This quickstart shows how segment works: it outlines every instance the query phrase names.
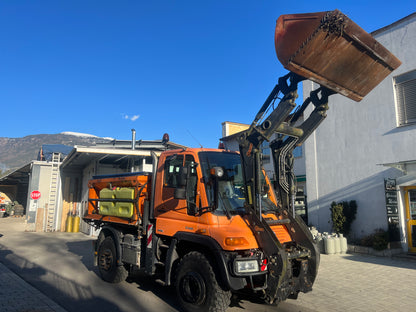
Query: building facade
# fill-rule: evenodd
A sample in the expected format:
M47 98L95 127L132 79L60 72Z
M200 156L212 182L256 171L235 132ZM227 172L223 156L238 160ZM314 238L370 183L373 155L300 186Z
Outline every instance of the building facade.
M402 65L392 73L360 102L355 102L340 95L334 95L329 98L329 108L326 118L304 145L305 153L309 217L309 223L316 226L321 232L331 231L330 212L331 202L356 200L358 207L356 218L352 225L353 236L357 238L373 233L377 229L396 228L398 237L404 250L416 251L416 189L416 12L371 34L402 61ZM304 99L308 96L310 91L319 87L310 80L303 83ZM305 115L311 112L306 110Z

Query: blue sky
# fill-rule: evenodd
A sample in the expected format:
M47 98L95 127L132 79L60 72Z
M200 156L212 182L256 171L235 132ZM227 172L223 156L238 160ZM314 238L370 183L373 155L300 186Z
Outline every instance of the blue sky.
M250 123L277 81L286 71L276 58L274 47L274 33L275 21L281 14L315 12L339 9L368 32L384 27L416 11L415 1L281 1L245 1L241 0L183 1L165 0L143 1L90 1L86 0L56 1L12 1L2 0L0 4L1 47L0 52L0 98L1 108L0 137L12 138L44 133L50 134L71 131L124 140L131 139L131 128L136 129L138 139L150 140L161 139L165 132L169 133L171 141L189 146L217 147L221 132L221 123L227 121Z

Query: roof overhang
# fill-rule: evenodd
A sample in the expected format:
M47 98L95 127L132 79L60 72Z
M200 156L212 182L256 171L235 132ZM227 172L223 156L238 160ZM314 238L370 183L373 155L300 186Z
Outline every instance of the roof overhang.
M0 185L9 185L28 184L29 182L29 176L32 166L33 161L15 170L5 176L0 178Z
M416 160L409 160L407 161L401 161L393 163L389 163L379 164L382 165L382 166L394 168L404 173L405 174L409 173L408 172L409 167L413 167L414 165L416 168Z
M94 161L98 161L102 163L112 164L116 164L129 158L134 157L151 157L153 152L158 157L162 151L140 150L119 149L113 148L103 148L83 147L79 147L75 146L74 148L68 155L64 160L61 165L61 169L65 171L68 170L74 170L76 171L81 170L89 164Z
M403 173L403 176L396 178L396 181L397 185L404 186L416 185L416 160L409 160L407 161L401 161L393 163L389 163L381 164L383 166L397 169Z

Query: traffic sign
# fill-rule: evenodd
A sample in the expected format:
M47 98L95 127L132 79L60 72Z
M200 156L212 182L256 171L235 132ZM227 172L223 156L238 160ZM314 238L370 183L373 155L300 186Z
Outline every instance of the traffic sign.
M36 200L40 198L41 196L41 192L37 190L33 191L31 193L31 198L34 200Z

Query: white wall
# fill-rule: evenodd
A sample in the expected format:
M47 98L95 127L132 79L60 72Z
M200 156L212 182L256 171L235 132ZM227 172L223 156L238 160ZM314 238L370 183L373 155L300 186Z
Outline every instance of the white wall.
M329 208L331 201L356 200L358 205L357 219L353 224L353 231L358 236L370 233L377 228L386 228L387 222L384 193L384 178L395 178L403 175L400 171L380 165L383 164L416 159L416 125L398 128L396 121L396 112L393 87L393 77L416 68L415 54L416 50L416 16L410 20L388 28L375 35L376 39L400 59L403 64L362 100L358 103L339 95L330 96L327 118L309 139L304 143L305 151L309 215L310 223L318 226L320 231L327 231L331 229ZM307 81L303 83L304 98L309 95L309 91L318 87L311 82ZM312 108L305 113L310 114Z

